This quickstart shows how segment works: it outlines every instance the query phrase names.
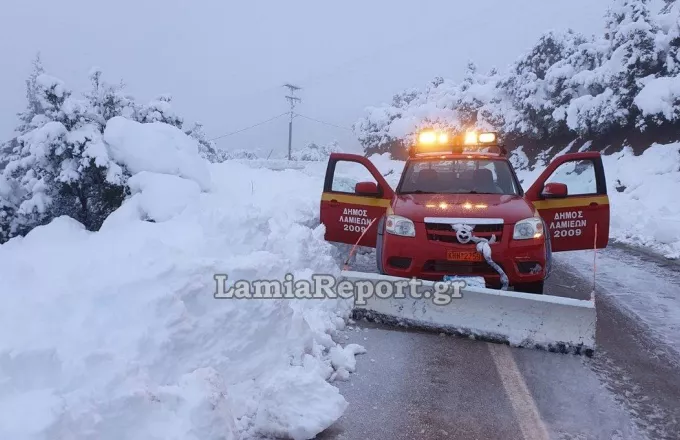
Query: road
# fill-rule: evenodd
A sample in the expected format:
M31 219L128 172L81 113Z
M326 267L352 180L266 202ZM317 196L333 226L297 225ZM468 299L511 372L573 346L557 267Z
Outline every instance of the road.
M362 439L623 439L680 439L680 356L674 335L654 326L658 313L640 317L635 313L639 307L627 299L663 296L666 308L666 324L678 331L680 317L671 310L680 310L680 266L632 249L613 246L599 254L596 300L598 314L597 335L598 350L593 358L517 348L431 333L401 330L360 322L340 335L341 340L362 344L369 352L357 358L357 372L346 382L336 383L350 404L344 416L318 438L327 440ZM592 290L592 255L574 253L556 256L555 270L546 287L551 294L585 299ZM621 288L621 278L612 274L618 271L636 277Z

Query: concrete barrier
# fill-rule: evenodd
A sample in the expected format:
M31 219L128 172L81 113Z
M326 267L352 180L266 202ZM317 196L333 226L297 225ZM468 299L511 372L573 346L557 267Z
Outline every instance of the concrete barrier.
M367 298L365 306L355 304L354 316L393 325L409 326L454 334L521 347L537 348L556 352L592 355L595 347L596 311L594 302L546 295L540 295L475 287L461 289L462 298L453 298L448 305L437 305L430 299L424 297L417 299L407 294L405 298L381 298L374 296ZM379 281L409 281L407 279L370 273L343 271L342 278L353 281L369 281L375 284ZM419 295L432 290L434 282L422 281L423 285L417 289Z

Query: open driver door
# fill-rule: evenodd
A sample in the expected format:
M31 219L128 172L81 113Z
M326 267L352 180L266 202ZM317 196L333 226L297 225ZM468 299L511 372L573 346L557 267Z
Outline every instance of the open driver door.
M546 223L553 252L602 248L607 247L609 234L610 212L604 169L600 152L583 152L559 156L553 160L526 193L525 197L532 202Z
M364 232L366 232L358 245L370 247L376 247L378 221L386 212L391 203L394 193L392 189L374 165L365 157L359 155L339 153L332 153L329 159L320 206L320 220L326 227L325 239L329 241L351 244L355 244Z

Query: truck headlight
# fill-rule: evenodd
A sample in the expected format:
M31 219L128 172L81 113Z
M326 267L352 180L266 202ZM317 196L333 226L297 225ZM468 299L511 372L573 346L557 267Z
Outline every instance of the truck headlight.
M385 225L387 232L395 235L409 237L415 237L415 227L414 223L410 220L404 217L396 215L388 215L386 221Z
M513 235L513 239L519 240L530 239L537 239L543 237L544 231L543 223L541 218L533 217L518 221L515 225Z

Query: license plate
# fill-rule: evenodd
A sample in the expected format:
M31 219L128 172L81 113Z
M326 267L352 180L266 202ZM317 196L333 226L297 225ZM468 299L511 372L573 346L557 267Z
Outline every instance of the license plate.
M466 252L447 250L447 260L452 261L478 262L484 261L483 257L480 253L476 252Z

